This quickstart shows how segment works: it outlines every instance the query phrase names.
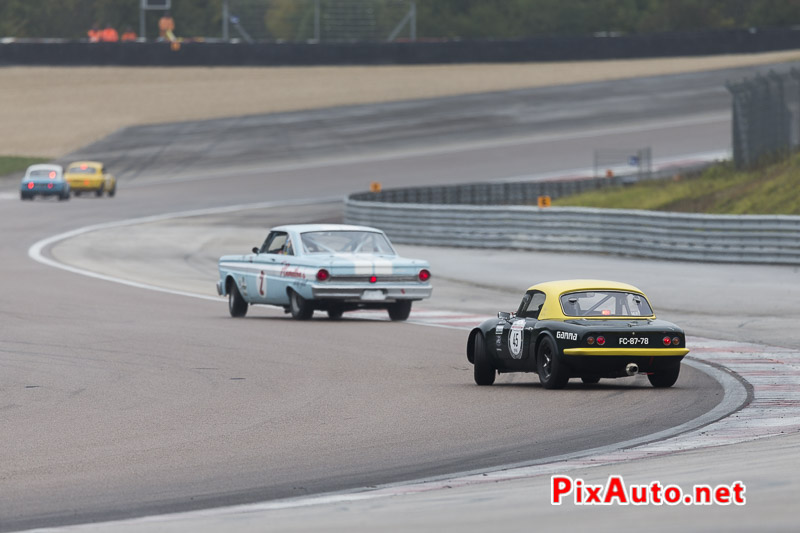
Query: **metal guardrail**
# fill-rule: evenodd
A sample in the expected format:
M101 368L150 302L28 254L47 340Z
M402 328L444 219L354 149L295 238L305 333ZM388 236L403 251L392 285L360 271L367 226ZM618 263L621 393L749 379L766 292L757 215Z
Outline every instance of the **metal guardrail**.
M443 203L400 203L377 199L382 193L353 194L346 202L345 217L346 223L373 226L383 229L395 243L462 247L505 248L545 251L593 252L677 260L774 264L800 264L800 216L716 215L669 213L632 210L491 205L450 205Z

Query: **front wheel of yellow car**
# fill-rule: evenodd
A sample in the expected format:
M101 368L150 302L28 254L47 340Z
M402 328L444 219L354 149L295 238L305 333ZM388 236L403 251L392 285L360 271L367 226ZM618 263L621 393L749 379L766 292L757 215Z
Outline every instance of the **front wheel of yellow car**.
M116 189L116 185L114 185L108 192L108 196L110 197L114 197L115 195Z

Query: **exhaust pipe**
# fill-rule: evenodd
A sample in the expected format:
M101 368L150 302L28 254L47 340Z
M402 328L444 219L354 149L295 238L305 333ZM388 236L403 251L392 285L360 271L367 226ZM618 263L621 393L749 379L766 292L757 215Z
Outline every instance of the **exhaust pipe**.
M639 368L637 364L633 363L628 363L625 368L625 371L628 376L632 376L637 374L639 372Z

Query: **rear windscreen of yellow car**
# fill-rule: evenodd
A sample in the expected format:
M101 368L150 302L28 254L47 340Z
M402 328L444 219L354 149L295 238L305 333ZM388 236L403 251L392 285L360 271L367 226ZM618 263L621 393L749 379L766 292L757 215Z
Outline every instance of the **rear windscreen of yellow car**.
M75 174L97 174L97 169L93 167L75 166L77 167L71 167L68 169L68 173Z
M561 296L560 301L565 316L582 317L599 317L606 316L629 317L649 316L653 315L653 311L646 299L640 294L623 291L603 290L583 291L568 293Z

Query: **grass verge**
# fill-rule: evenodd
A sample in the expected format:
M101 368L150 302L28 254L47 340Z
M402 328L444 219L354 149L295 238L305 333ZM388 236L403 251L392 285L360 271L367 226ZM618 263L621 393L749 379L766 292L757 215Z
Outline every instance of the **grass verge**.
M33 164L46 163L51 159L34 157L10 156L0 156L0 177L9 174L25 170L29 166Z
M744 171L736 170L731 163L723 163L712 167L695 177L677 177L672 179L647 181L626 186L616 187L559 198L553 201L553 205L629 209L718 214L777 214L800 215L800 154L794 154L788 159L753 170Z

